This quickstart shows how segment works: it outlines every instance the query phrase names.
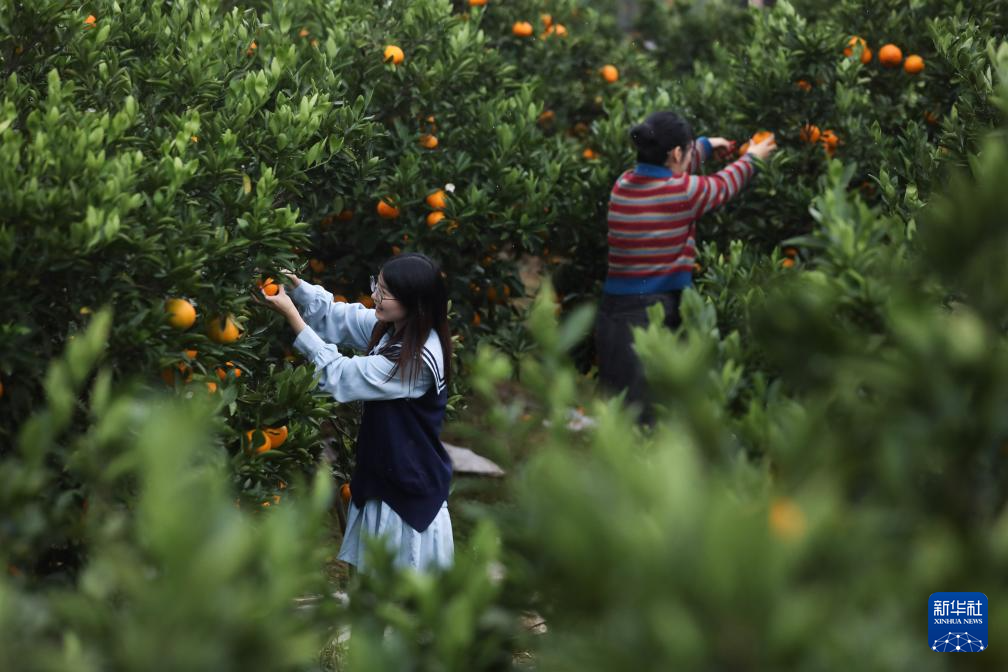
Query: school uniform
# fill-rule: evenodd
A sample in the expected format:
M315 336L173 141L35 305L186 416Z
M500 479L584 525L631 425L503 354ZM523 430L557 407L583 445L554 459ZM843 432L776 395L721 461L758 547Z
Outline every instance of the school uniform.
M611 192L608 213L608 269L597 319L595 336L601 386L612 394L626 390L626 400L642 407L641 421L649 423L653 420L643 370L633 348L631 327L647 325L647 307L661 302L665 309L665 325L672 329L680 325L679 304L682 291L691 285L696 256L695 225L698 218L736 196L755 175L757 163L748 154L710 176L694 174L712 154L712 147L706 136L695 140L693 156L688 172L675 174L665 166L641 163L618 178Z
M444 355L437 333L432 329L416 362L399 362L406 370L405 380L392 371L400 354L397 344L388 349L388 334L365 356L346 357L337 346L347 346L364 352L378 321L374 310L357 303L334 302L332 294L321 287L303 281L290 294L307 326L294 340L294 347L313 363L321 376L320 387L340 402L363 401L363 410L356 448L356 464L350 482L352 496L346 530L338 558L365 570L365 535L384 537L395 552L395 565L420 570L449 567L453 561L454 547L447 501L452 472L451 461L439 438L447 404Z

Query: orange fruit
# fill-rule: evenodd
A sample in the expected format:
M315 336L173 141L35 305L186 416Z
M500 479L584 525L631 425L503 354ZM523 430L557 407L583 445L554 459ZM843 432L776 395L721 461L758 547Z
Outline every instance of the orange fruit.
M393 245L391 249L393 256L396 256L400 255L402 251L401 247L397 246L398 245Z
M250 44L246 51L246 55L248 56L252 56L255 52L257 49L257 43L253 40Z
M795 263L792 258L785 258L780 261L782 267L787 269L793 267Z
M184 350L184 352L189 359L196 359L198 353L197 350L193 349L186 349L188 350Z
M480 6L485 6L487 1L488 0L469 0L469 6L475 7Z
M344 504L348 506L352 496L350 484L348 483L342 483L340 490L341 498ZM471 3L476 0L470 0ZM485 0L481 0L479 1L485 2Z
M361 294L358 298L358 302L365 306L367 308L371 309L375 307L375 303L373 299L370 295L365 294Z
M270 439L263 430L256 429L254 430L248 430L245 434L246 443L256 454L260 454L269 451L272 447Z
M801 141L810 144L814 144L818 142L821 136L821 132L817 125L810 124L805 124L800 133L800 137Z
M568 33L566 27L562 24L555 24L547 27L543 34L544 38L554 35L561 37L566 37Z
M309 37L310 33L306 28L302 28L299 32L299 36L302 38Z
M820 137L820 142L823 144L824 150L829 157L833 156L840 142L838 137L832 130L828 129L823 131Z
M550 28L553 24L553 19L551 14L545 13L540 15L540 19L545 28Z
M384 199L383 199L378 202L376 209L378 216L384 219L393 219L398 218L400 214L400 210L389 203Z
M235 378L242 376L242 370L236 366L232 361L226 361L225 365L228 369L221 368L219 367L215 369L216 374L221 381L226 380L228 372L233 373Z
M262 290L267 296L273 296L277 295L279 291L279 287L276 283L272 278L266 278L265 280L259 283L259 286Z
M796 81L796 86L803 91L808 92L812 89L812 84L808 81L804 79L801 79Z
M489 302L496 303L498 298L498 293L497 289L493 286L489 286L486 291L486 297Z
M793 247L789 247L784 250L786 257L791 258L796 258L798 254L798 250Z
M481 322L481 317L479 313L475 313L470 323L474 326L480 326Z
M426 223L429 228L434 228L439 222L445 218L444 212L440 211L433 211L427 215L426 219Z
M510 297L511 295L511 290L509 286L507 285L503 285L502 290L503 293L505 297Z
M788 540L798 538L804 535L806 528L806 518L800 508L791 500L787 498L777 498L771 505L768 518L769 526L773 534L781 539Z
M540 125L544 125L549 124L553 122L555 118L555 112L551 110L545 110L538 116L537 121Z
M615 83L619 78L619 72L617 68L611 64L607 64L600 69L601 77L608 83Z
M168 324L176 329L185 330L191 327L196 322L196 311L192 303L184 299L176 298L167 300L165 304L165 311L168 316Z
M221 344L232 343L238 340L240 336L240 332L238 327L231 316L224 318L218 317L211 320L207 326L207 333L211 340Z
M904 62L904 69L907 74L917 74L924 70L925 66L923 58L918 55L909 55Z
M325 264L322 260L315 258L309 260L309 265L313 272L318 274L322 273L325 269Z
M193 375L191 367L179 361L174 367L167 367L162 370L160 375L165 384L170 386L174 385L176 377L175 369L179 372L179 376L185 383L189 383L192 379Z
M758 131L750 140L742 145L739 150L739 155L743 156L747 153L750 146L750 143L755 144L761 143L768 138L773 137L773 133L769 131Z
M384 48L383 59L386 63L390 61L395 65L402 63L404 59L404 53L402 49L395 45L389 45Z
M338 221L349 221L353 219L354 214L352 210L348 209L343 209L337 216Z
M428 206L435 210L443 210L446 205L446 195L444 191L439 189L428 195L425 200Z
M217 390L217 385L215 382L209 381L205 383L209 393L215 393Z
M512 34L518 37L530 37L533 33L533 28L530 22L524 21L516 21L512 27Z
M281 446L285 442L288 437L288 427L286 425L276 428L268 428L263 430L269 440L271 449L275 449Z
M347 297L341 294L335 294L333 298L334 303L348 303Z
M898 67L901 63L903 59L902 52L898 46L890 43L881 47L878 54L880 64L886 67Z
M597 158L597 154L591 148L587 148L583 150L582 155L586 160L593 160Z
M872 52L863 38L856 36L852 36L848 42L848 45L843 52L846 57L851 57L854 52L854 47L859 44L862 48L861 61L865 65L872 60Z
M94 15L88 15L84 21L86 29L90 29L95 25L97 20Z
M438 145L438 139L435 135L431 134L422 134L419 140L419 144L425 148L430 149L435 149Z
M937 125L939 121L938 116L934 113L930 111L924 111L924 117L925 121L930 125Z

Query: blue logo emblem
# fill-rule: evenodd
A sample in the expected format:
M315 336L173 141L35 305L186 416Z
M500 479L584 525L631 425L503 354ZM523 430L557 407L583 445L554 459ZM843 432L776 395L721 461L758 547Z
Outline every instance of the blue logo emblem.
M928 631L929 645L932 650L938 652L982 652L988 647L988 599L982 592L939 592L931 595L928 602L929 624Z

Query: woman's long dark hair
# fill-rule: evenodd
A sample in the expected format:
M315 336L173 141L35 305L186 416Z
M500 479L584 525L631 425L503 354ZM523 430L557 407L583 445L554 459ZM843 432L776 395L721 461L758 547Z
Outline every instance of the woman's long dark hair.
M667 111L661 111L650 114L644 122L633 127L629 133L637 149L637 162L660 165L664 165L669 151L676 147L685 149L694 141L693 132L688 122L675 112Z
M388 342L380 352L396 363L390 375L397 373L404 382L409 374L411 382L415 382L423 365L422 350L432 328L438 334L444 357L444 378L446 386L450 380L452 346L448 318L448 298L446 285L439 266L427 256L419 253L406 253L391 258L382 267L380 273L389 292L402 306L406 314L405 323L401 332L394 333L394 324L379 321L373 329L367 352L372 351L386 333L393 332Z

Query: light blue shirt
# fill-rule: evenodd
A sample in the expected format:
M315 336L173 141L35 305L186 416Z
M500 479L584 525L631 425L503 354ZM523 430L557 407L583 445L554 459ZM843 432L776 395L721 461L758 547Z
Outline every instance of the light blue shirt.
M395 363L384 355L371 354L349 357L342 354L336 346L345 346L364 352L369 344L372 332L378 321L374 311L359 303L334 302L333 295L322 287L303 281L289 293L307 326L294 340L293 346L313 363L321 374L320 389L330 394L339 402L385 400L421 397L435 382L440 390L444 386L443 373L443 353L436 332L432 330L422 353L423 363L414 381L408 368L403 381L398 370L391 376ZM387 333L374 349L379 350L388 340Z

